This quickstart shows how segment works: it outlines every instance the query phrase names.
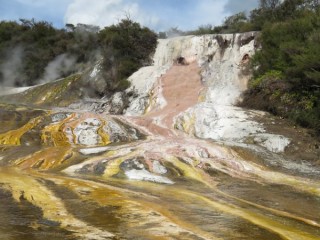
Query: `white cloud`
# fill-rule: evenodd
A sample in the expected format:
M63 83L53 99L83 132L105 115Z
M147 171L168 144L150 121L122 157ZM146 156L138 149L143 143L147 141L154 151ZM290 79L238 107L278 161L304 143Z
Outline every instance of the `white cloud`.
M197 26L198 26L202 24L208 24L217 25L221 24L224 19L226 16L225 7L226 1L224 0L215 0L217 1L209 0L200 0L195 10L196 14L196 16L195 14Z
M181 5L181 9L177 6L174 10L175 14L171 15L166 15L162 16L161 23L162 23L161 28L165 30L171 27L177 27L182 30L192 30L196 29L200 26L209 24L214 25L220 25L223 21L227 14L225 11L226 0L193 0L193 4L191 0L189 0L186 6Z
M226 0L207 0L195 1L195 4L185 12L181 12L180 9L172 9L176 14L167 15L166 13L162 11L168 3L164 2L162 9L154 9L150 10L144 9L144 5L142 0L138 1L122 0L96 0L92 1L86 0L73 0L68 7L63 22L75 24L80 23L96 25L102 27L117 23L120 20L129 14L132 19L143 25L156 30L163 30L177 26L180 28L185 30L192 29L204 24L220 24L225 16L224 7L226 3ZM180 0L182 5L184 0Z
M140 7L137 3L133 3L125 0L96 0L92 1L84 0L74 0L68 7L65 15L64 22L69 23L75 24L79 23L96 25L102 27L117 23L120 20L128 15L134 20L139 22L144 25L155 25L159 19L153 16L148 16L144 14Z
M63 22L75 24L80 23L96 25L102 27L114 24L129 14L131 19L151 28L157 31L167 30L171 27L177 27L183 30L188 30L195 29L201 25L211 24L212 25L220 25L226 17L235 11L251 9L255 7L257 0L246 0L242 1L236 0L68 0L72 2L68 5ZM155 7L148 1L155 1ZM19 0L23 2L28 0ZM157 1L161 1L160 5Z
M8 1L4 1L2 8L0 8L0 19L5 19L34 18L38 20L47 20L54 23L55 26L63 27L65 23L71 23L75 24L80 23L96 25L102 27L116 23L128 14L134 20L157 31L167 30L171 27L178 27L179 29L186 30L194 29L201 25L209 24L216 25L221 24L226 16L244 10L249 10L257 6L259 0L161 0L12 0Z

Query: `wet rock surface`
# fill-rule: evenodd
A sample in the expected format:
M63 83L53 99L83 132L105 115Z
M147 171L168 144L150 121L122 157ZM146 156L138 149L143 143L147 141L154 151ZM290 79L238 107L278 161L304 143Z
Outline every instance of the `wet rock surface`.
M311 240L320 238L320 171L317 143L305 130L291 127L286 123L261 112L250 111L233 106L245 85L247 76L242 67L235 67L235 63L242 63L245 54L251 55L254 50L254 32L241 35L231 35L175 38L160 42L154 59L155 65L141 69L131 77L133 94L129 98L129 107L125 110L122 94L116 94L108 99L88 100L86 105L76 104L66 108L52 108L28 107L16 104L0 104L0 192L1 202L0 239L43 239L44 234L49 239L258 239L267 239ZM183 57L185 64L174 64L176 57ZM116 114L125 111L127 115L110 115L112 106ZM93 78L98 77L98 68L91 72ZM301 155L304 161L298 160Z

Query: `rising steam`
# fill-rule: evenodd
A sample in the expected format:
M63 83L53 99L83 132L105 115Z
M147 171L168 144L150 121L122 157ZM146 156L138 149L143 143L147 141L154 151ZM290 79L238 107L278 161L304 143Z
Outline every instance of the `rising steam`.
M5 87L13 87L19 80L22 76L21 75L23 64L22 60L23 58L23 48L22 46L18 46L6 52L6 59L0 66L1 78L0 87L4 88Z
M55 59L50 62L49 63L45 69L44 75L42 79L39 82L43 84L51 81L60 78L60 77L70 73L74 67L74 66L76 62L76 58L67 54L62 54L58 56Z

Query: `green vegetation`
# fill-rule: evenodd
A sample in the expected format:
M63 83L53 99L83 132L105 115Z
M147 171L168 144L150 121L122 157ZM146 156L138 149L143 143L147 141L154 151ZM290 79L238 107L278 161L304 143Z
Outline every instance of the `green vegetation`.
M283 2L270 0L268 1L260 1L261 8L254 10L254 16L248 23L261 29L261 37L260 35L261 48L252 59L253 77L249 84L249 90L245 93L244 98L243 106L269 111L277 115L291 119L302 126L315 129L320 134L320 2L312 0L288 0Z
M129 86L127 79L131 74L143 66L151 64L151 55L155 50L157 42L157 35L145 27L141 27L139 23L134 22L129 19L124 19L116 25L109 26L100 31L99 34L100 45L102 46L103 56L109 56L104 58L104 67L107 71L106 76L113 81L108 82L109 89L116 89L121 91Z
M53 61L59 56L63 56L65 62L61 62L60 67L56 69L57 73L52 77L65 77L79 70L83 70L80 66L93 60L92 54L96 47L97 39L96 34L88 29L84 29L83 25L79 25L71 32L64 29L56 29L50 24L44 21L36 22L34 19L30 20L20 19L21 23L0 21L0 49L1 81L14 86L30 86L38 83L39 79L43 78L45 74L45 70L49 63ZM71 61L72 63L67 69L64 65L66 61ZM6 64L12 62L9 66L2 66ZM14 59L21 59L18 62Z
M156 46L157 38L156 34L149 29L141 26L129 19L121 20L117 25L113 25L102 30L95 26L82 24L75 26L71 24L67 24L65 29L55 29L50 23L43 21L20 19L20 23L9 21L0 21L0 84L12 86L27 86L34 85L42 81L48 81L66 77L72 74L83 71L102 57L104 58L104 78L107 83L107 89L101 89L100 93L105 94L111 91L120 91L126 88L130 85L127 79L132 73L142 66L150 63L150 57Z

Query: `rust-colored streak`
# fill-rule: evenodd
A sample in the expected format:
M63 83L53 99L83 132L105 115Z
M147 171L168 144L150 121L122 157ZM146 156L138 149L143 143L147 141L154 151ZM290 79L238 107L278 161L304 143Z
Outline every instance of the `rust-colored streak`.
M167 102L167 105L162 109L155 112L151 111L146 117L162 117L162 124L170 128L173 123L173 118L178 114L186 110L190 107L196 104L198 101L199 94L202 88L200 72L200 69L196 61L188 65L173 65L163 77L161 78L160 83L163 90L162 91L163 96Z

